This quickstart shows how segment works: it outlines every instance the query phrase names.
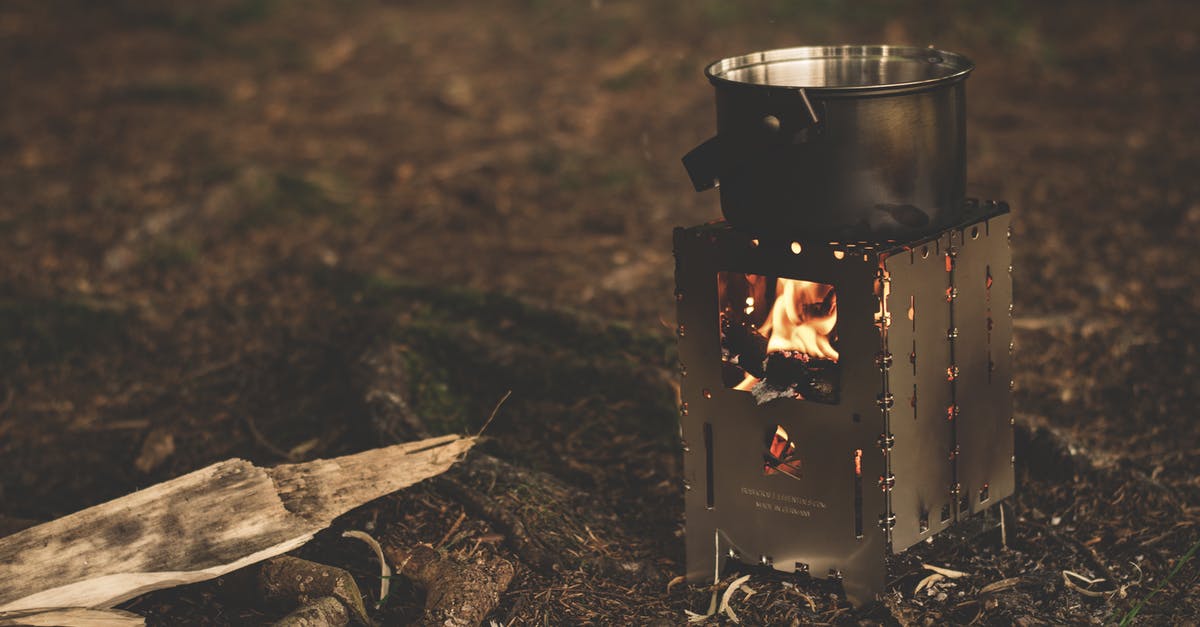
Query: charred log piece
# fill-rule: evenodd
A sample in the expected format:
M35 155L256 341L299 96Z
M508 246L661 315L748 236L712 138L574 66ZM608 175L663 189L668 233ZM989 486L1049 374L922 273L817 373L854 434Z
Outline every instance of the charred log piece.
M757 378L763 378L765 374L764 370L767 354L767 338L763 337L750 323L729 317L723 313L721 319L722 356L725 362L736 367ZM727 381L727 387L740 382L742 378L739 373L731 383Z
M825 403L837 403L839 388L839 370L837 362L791 351L782 351L768 354L764 368L765 376L751 390L757 404L761 405L780 398L800 398Z
M397 573L409 579L427 592L424 614L418 625L453 627L477 626L499 603L500 596L508 587L515 573L513 565L485 549L467 557L443 554L429 546L418 546L406 550L385 544L383 552Z

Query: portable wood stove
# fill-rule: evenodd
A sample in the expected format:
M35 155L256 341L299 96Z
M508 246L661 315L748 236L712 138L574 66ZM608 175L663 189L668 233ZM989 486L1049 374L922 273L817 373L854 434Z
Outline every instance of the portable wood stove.
M714 578L730 560L841 581L849 599L857 605L885 591L887 553L898 553L991 506L1013 492L1011 293L1008 207L1004 203L967 201L958 224L925 236L882 243L758 238L719 222L674 231L686 495L687 573L692 582Z

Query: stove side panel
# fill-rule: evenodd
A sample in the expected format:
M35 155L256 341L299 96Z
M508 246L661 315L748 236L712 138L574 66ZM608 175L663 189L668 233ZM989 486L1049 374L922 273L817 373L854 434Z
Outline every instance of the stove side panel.
M945 254L949 245L949 234L938 238L888 256L884 267L890 278L888 305L890 320L887 336L888 351L892 357L892 366L888 369L889 385L895 404L890 414L889 429L896 439L891 454L891 467L894 478L891 497L892 512L897 518L892 534L892 552L897 553L953 525L952 487L954 480L954 431L948 412L954 401L947 371L952 361L951 341L948 334L952 322L947 289L950 285L950 273L946 270Z
M1010 215L1003 213L956 231L954 235L957 248L955 280L957 293L955 307L957 333L956 356L959 373L956 383L958 403L959 481L966 507L963 514L980 512L1013 493L1015 485L1013 464L1014 458L1011 343L1012 339L1010 254L1009 235Z

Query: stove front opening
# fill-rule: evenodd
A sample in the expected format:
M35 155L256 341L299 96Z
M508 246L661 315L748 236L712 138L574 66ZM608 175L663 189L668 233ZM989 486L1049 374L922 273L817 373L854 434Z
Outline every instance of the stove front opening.
M722 376L726 387L750 393L760 405L779 398L788 398L835 404L839 401L840 383L836 332L837 312L836 293L832 285L788 278L723 271L717 273L722 364Z

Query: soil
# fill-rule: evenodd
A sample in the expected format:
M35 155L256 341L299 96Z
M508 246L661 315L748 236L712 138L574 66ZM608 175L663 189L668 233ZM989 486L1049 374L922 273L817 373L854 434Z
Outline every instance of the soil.
M1199 134L1200 4L1164 2L813 2L456 2L222 0L210 2L12 0L0 7L0 422L0 520L7 529L53 518L232 456L267 464L344 454L380 443L364 400L359 358L385 339L403 352L409 405L432 432L477 430L506 391L514 391L489 428L488 454L557 478L608 530L579 543L592 553L552 567L523 562L492 521L466 511L442 482L429 482L355 510L298 553L354 573L365 594L378 590L377 567L360 545L339 539L342 529L372 527L407 542L463 552L494 550L516 563L516 576L491 618L508 624L680 624L709 605L709 587L666 584L682 570L682 497L671 378L673 301L671 229L719 217L716 195L693 193L678 158L713 132L712 92L699 72L713 58L771 47L844 41L926 43L965 53L978 64L969 85L969 194L1013 204L1019 492L1007 503L1007 548L991 536L947 538L909 552L893 563L892 590L881 602L854 609L830 585L752 569L731 572L720 588L744 573L756 594L736 593L732 607L747 624L1119 623L1182 624L1200 617L1200 456L1200 260ZM224 579L143 596L122 606L161 624L256 624L283 616ZM377 619L388 625L417 619L422 593L397 579ZM915 593L925 562L965 572ZM606 565L625 560L655 566L623 579Z

